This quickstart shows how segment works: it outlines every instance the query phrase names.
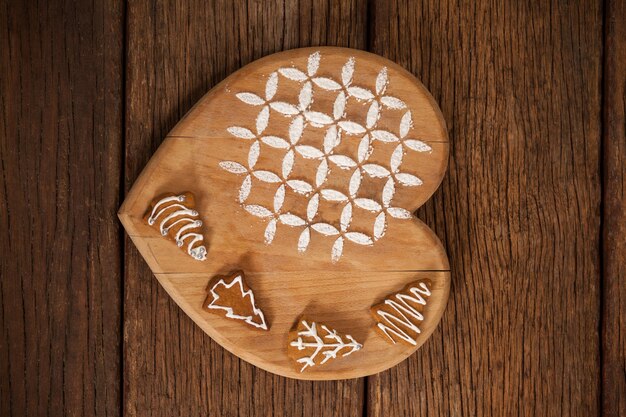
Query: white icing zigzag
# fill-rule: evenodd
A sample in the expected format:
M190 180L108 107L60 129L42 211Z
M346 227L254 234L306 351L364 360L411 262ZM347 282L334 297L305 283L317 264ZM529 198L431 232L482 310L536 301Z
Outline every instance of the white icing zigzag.
M296 347L299 351L309 348L315 348L314 352L309 356L302 357L296 360L296 362L304 365L299 372L303 372L308 367L312 367L316 365L315 359L320 352L324 357L319 364L325 364L330 358L335 359L341 350L346 349L350 350L342 354L343 357L348 356L352 353L361 349L362 345L354 340L349 334L344 337L349 341L345 343L341 336L338 335L336 330L332 330L321 324L321 328L326 332L326 336L319 336L317 328L316 322L309 323L302 319L301 323L304 328L304 330L298 332L298 339L290 343L290 346ZM330 338L330 342L325 340Z
M378 328L395 344L396 342L395 338L401 339L415 346L417 343L417 336L422 332L416 324L423 321L424 317L415 307L415 305L426 305L426 299L432 294L424 282L420 282L417 286L413 286L408 290L408 294L401 292L385 300L384 304L389 306L395 310L393 314L380 309L375 313L382 318L378 324ZM416 337L411 337L408 332L416 333Z
M182 223L184 224L173 237L178 247L182 247L187 240L187 253L195 259L201 261L205 261L207 252L205 246L201 245L194 247L195 243L203 242L203 235L192 231L192 230L202 226L202 221L197 218L199 214L196 210L190 209L182 203L186 200L185 195L180 195L176 196L164 197L155 204L148 219L148 224L152 226L165 212L174 207L177 209L161 219L159 228L162 235L166 236L171 228Z
M244 291L242 274L238 274L231 282L227 283L224 278L217 281L209 291L213 301L205 305L207 309L216 309L226 311L226 317L234 319L241 320L250 325L264 330L268 330L264 315L260 309L256 307L254 295L252 290ZM237 285L242 299L248 298L250 305L252 309L253 315L247 316L236 314L231 306L223 306L218 304L217 302L220 298L216 291L219 286L229 289L236 285Z
M387 67L381 68L372 89L354 85L353 80L356 64L355 58L349 58L336 79L319 76L318 71L322 57L318 51L308 57L306 70L294 67L280 68L268 75L263 95L250 92L238 92L235 97L247 105L260 108L252 129L241 126L231 126L227 129L230 134L250 143L246 164L233 161L223 161L219 164L222 169L237 175L245 175L238 194L238 201L249 214L267 221L264 237L267 244L271 244L275 237L278 224L302 228L297 245L299 252L306 252L313 232L333 238L331 258L334 263L342 257L345 241L365 246L371 246L385 235L389 218L408 219L413 216L405 208L393 206L392 202L398 186L407 187L421 186L422 180L416 176L400 170L405 152L432 152L431 147L426 143L412 137L412 115L405 102L386 93L389 82ZM271 208L248 202L254 180L278 185ZM279 173L255 168L260 156L261 145L285 151ZM296 155L319 162L314 179L296 179L290 176L294 168ZM377 215L370 233L364 233L351 228L353 213L357 208L369 211ZM286 189L309 200L304 203L307 208L304 218L283 210ZM357 196L367 177L386 179L379 201ZM280 77L302 85L293 103L275 100ZM351 173L347 193L324 186L332 172L331 166ZM320 200L343 203L341 218L331 222L319 218L318 211ZM265 134L274 114L291 120L286 138ZM327 113L312 109L315 94L336 94L332 111ZM375 145L394 147L388 164L383 165L369 161ZM386 112L402 112L398 128L392 132L381 127L379 121ZM343 139L356 138L357 147L356 158L336 153ZM323 130L323 142L316 146L302 144L301 140L309 130ZM348 117L351 102L355 105L368 104L367 116L360 120Z

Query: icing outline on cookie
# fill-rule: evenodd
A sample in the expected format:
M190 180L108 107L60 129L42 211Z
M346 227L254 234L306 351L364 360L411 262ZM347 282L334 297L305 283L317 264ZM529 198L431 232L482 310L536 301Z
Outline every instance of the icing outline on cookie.
M423 312L416 309L416 305L426 306L428 297L432 294L425 281L420 281L409 285L405 290L394 294L385 299L382 305L374 306L375 311L374 316L379 321L377 326L389 339L394 344L396 344L396 338L404 341L414 346L417 346L417 339L421 333L421 329L417 326L424 320ZM390 312L379 309L383 304L390 307L396 312ZM408 332L417 334L414 338L410 336Z
M205 300L205 307L210 310L222 310L226 312L226 317L232 319L241 320L250 325L259 329L268 330L267 324L263 312L256 306L254 294L252 289L244 290L243 285L243 272L234 274L234 278L228 283L224 280L232 277L233 276L223 277L216 281L214 285L209 290L210 296L212 296L212 301L207 304ZM220 298L219 294L215 291L219 285L227 289L233 288L232 287L237 284L241 295L242 299L249 297L250 305L254 316L244 316L234 313L233 307L220 305L216 303ZM254 320L256 316L261 322L257 324Z
M204 224L200 219L194 218L200 216L197 211L182 204L186 199L185 194L177 195L163 197L154 205L147 220L149 226L154 226L158 218L171 208L180 208L161 219L159 226L159 230L162 236L167 236L171 228L182 222L188 223L181 227L174 237L175 242L180 249L185 244L185 240L192 238L187 244L187 253L196 260L202 261L206 260L207 251L204 245L193 247L197 242L203 242L204 238L202 234L191 231L183 234L186 230L195 229L200 227Z

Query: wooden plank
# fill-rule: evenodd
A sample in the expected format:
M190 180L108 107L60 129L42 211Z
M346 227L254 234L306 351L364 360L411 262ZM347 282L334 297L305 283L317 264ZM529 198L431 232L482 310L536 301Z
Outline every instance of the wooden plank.
M119 415L121 410L120 384L121 370L121 234L115 213L119 203L119 188L121 180L122 115L123 3L108 0L99 2L0 2L0 161L1 165L0 210L0 416L48 416Z
M601 2L587 1L569 5L563 3L485 2L426 2L392 1L375 3L372 51L389 57L412 71L431 91L441 106L450 130L450 168L441 188L419 213L443 240L450 258L452 278L451 297L441 325L421 350L396 368L369 379L368 415L500 415L597 416L599 401L599 268L600 186L599 169L600 121Z
M126 190L130 187L154 151L175 124L206 91L229 74L252 60L282 49L321 44L358 47L365 47L365 9L357 7L357 1L304 1L297 3L269 2L235 2L222 0L210 2L197 1L181 4L170 2L153 8L148 2L129 2L128 16L127 103ZM363 399L363 380L318 383L291 380L272 375L239 360L216 344L180 310L160 286L131 242L126 240L124 320L125 327L124 410L128 416L147 415L360 415Z
M603 98L603 183L603 231L602 235L603 273L602 357L602 411L606 417L626 416L626 286L623 281L626 276L626 132L625 128L626 112L626 77L624 71L626 64L626 3L622 1L607 1L605 7L605 28Z

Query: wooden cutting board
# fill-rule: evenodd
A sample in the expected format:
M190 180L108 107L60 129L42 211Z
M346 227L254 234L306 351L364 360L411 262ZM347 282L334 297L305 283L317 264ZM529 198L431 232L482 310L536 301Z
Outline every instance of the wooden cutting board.
M435 234L412 213L436 191L447 167L448 141L444 120L434 100L421 83L401 67L377 55L351 49L320 47L290 50L255 61L228 77L205 95L173 129L139 176L118 213L123 225L162 286L177 303L207 334L235 355L267 371L293 378L321 380L362 377L385 370L411 355L429 337L439 321L447 301L449 289L449 266L445 251ZM204 262L193 258L147 223L145 217L155 197L169 193L180 194L193 193L207 252ZM369 309L413 281L428 279L431 295L421 310L423 318L415 345L391 342L378 329ZM349 334L363 346L351 355L303 370L288 354L289 334L301 317L327 324L341 334ZM225 274L241 269L270 328L264 332L202 309L210 279Z

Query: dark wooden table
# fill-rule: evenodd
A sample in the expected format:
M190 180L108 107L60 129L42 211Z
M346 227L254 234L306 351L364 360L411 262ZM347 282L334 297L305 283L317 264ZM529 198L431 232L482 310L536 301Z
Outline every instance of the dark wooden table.
M188 2L0 0L0 237L0 416L429 416L626 416L626 141L625 137L626 7L624 0L544 1L393 1L319 0L281 1L192 0ZM399 366L366 379L319 383L290 380L266 373L232 356L209 338L169 299L121 228L115 214L126 192L168 131L206 91L236 69L271 52L311 45L338 45L369 50L396 61L420 78L439 102L450 130L450 168L438 193L417 213L444 241L452 264L452 296L438 330L422 349Z

